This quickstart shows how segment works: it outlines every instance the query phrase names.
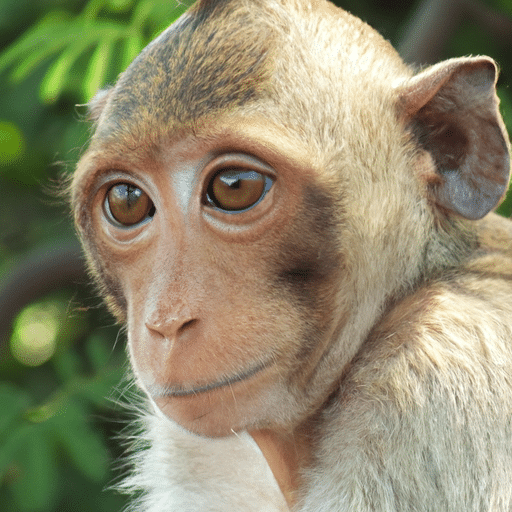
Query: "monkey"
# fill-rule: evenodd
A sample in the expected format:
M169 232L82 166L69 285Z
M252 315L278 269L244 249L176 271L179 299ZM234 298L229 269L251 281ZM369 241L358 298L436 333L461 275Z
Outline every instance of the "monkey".
M497 64L486 56L454 58L419 70L406 65L388 42L362 20L324 0L200 0L148 45L111 87L97 94L89 106L93 132L70 185L71 207L91 272L110 310L126 328L128 353L135 382L147 398L131 474L120 488L138 494L132 504L135 511L347 512L512 511L512 223L492 212L507 192L510 170L510 145L496 96Z

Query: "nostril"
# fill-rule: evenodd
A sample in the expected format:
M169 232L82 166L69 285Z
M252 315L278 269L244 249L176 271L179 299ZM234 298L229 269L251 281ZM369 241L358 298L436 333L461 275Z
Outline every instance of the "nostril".
M177 332L179 334L183 333L183 332L192 327L196 324L198 320L196 319L192 319L188 321L187 321L181 325Z

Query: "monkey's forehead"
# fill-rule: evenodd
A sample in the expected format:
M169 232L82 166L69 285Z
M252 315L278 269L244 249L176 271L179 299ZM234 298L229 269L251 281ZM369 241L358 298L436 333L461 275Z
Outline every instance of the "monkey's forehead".
M124 126L148 125L172 128L198 119L214 112L232 110L250 102L258 100L263 95L271 73L272 61L270 50L274 37L268 25L258 23L256 19L247 20L247 12L226 1L223 8L194 10L185 14L147 47L142 52L122 75L112 91L107 106L108 116L103 116L99 129L106 135L110 132L123 132Z
M146 141L193 125L199 119L218 113L243 112L257 104L260 113L265 110L270 118L285 111L286 121L300 126L325 124L325 105L332 105L331 114L341 119L343 107L342 89L352 87L362 90L361 76L373 87L372 69L393 69L398 58L392 47L370 27L356 18L324 1L274 0L204 0L195 6L145 48L124 73L111 91L97 129L96 138L105 141L113 138L119 141L124 135ZM320 111L322 119L311 122L311 111Z

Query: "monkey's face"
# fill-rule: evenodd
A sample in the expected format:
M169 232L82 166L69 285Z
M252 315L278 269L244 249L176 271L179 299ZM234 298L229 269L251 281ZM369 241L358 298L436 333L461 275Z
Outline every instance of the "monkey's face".
M258 24L247 25L248 6L225 2L216 10L188 14L147 47L108 93L99 96L91 108L98 119L95 134L78 167L73 186L76 220L92 269L113 311L127 325L130 357L138 382L162 411L187 429L207 435L225 435L234 430L298 421L314 402L323 401L333 382L322 387L309 385L345 314L339 300L341 259L335 234L339 209L329 183L317 172L323 161L269 114L257 118L255 113L271 92L269 78L273 71L271 45L274 36L263 15Z
M258 9L249 2L201 2L148 46L107 93L101 95L90 105L97 127L88 150L79 164L72 187L75 218L93 271L113 312L127 324L130 358L140 385L163 412L191 431L209 435L227 435L233 430L294 425L325 401L388 303L415 284L425 270L446 264L452 242L437 227L444 223L458 230L456 221L445 223L447 211L476 220L496 205L508 181L508 144L494 101L473 118L466 109L494 91L496 65L487 59L466 59L428 70L415 78L382 38L344 13L334 16L335 33L352 34L347 41L313 44L301 32L306 27L271 5ZM321 37L328 12L321 11L308 37ZM480 169L490 170L480 182ZM290 40L291 32L297 35L295 47ZM378 46L366 45L377 36ZM317 49L326 48L321 60ZM475 184L486 183L479 193ZM469 83L469 93L459 95Z
M100 278L106 284L127 321L130 358L140 385L164 413L188 429L205 435L226 435L235 430L281 421L280 404L294 401L294 393L303 394L319 360L330 343L339 316L335 316L338 259L334 240L328 242L333 220L332 205L323 192L306 157L296 160L284 156L285 137L279 135L280 151L274 147L275 134L267 123L251 122L246 130L241 119L216 131L208 127L208 137L188 135L150 151L142 146L131 152L122 145L93 146L93 152L81 162L75 183L83 208L91 213L82 229ZM300 415L300 410L290 409L285 415Z

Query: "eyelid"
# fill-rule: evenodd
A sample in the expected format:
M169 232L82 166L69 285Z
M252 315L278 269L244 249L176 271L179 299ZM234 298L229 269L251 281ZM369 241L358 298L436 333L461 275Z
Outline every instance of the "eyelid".
M207 182L217 174L223 170L234 169L245 169L249 171L253 171L267 176L275 180L277 177L274 168L263 161L251 155L243 153L227 153L229 154L224 154L213 160L205 167L207 177L205 181Z
M130 183L140 188L144 191L147 191L147 186L139 179L137 175L129 171L122 171L115 169L109 169L104 171L100 171L99 175L95 179L94 186L94 193L98 193L100 189L106 186L111 187L118 183Z

